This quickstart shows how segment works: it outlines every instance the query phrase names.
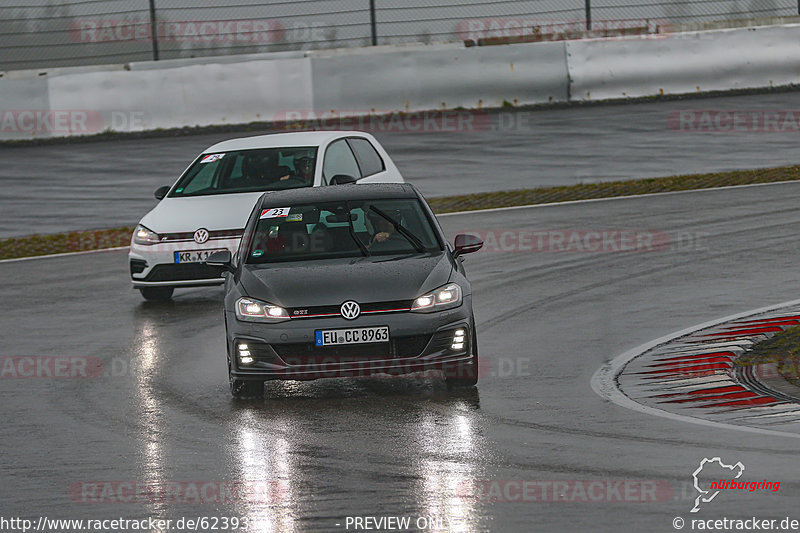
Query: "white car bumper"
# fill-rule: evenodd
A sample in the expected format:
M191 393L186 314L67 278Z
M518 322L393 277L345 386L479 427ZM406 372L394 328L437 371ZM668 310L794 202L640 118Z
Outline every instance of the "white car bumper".
M218 285L224 282L219 267L213 267L197 261L198 252L208 253L219 250L229 250L232 254L236 252L240 240L238 236L231 237L229 232L225 234L211 237L207 242L200 244L191 239L176 238L155 245L143 245L132 242L129 253L129 264L132 284L134 288L162 286L179 287ZM191 255L190 262L183 262L188 251Z

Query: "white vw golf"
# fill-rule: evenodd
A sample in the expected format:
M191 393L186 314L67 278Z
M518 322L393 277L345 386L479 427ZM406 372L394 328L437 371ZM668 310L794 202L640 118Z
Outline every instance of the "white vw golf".
M265 191L354 183L403 183L403 178L383 147L370 134L354 131L323 131L282 133L224 141L208 148L188 167L174 185L161 187L154 193L159 202L140 222L133 233L129 255L130 272L133 285L148 300L168 300L176 287L203 286L223 283L220 268L207 265L203 262L213 252L223 250L235 252L252 207Z

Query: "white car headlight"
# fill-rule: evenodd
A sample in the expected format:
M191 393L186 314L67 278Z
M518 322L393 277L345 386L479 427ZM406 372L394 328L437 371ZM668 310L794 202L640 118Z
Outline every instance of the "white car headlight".
M135 230L133 235L133 239L134 243L142 245L150 245L157 244L161 241L161 237L156 233L141 225L138 225Z
M287 311L283 308L269 303L249 298L244 297L237 300L236 305L236 315L238 320L244 321L273 323L285 321L290 318Z
M450 283L431 292L423 295L417 298L412 305L411 311L416 312L434 312L457 307L461 305L462 301L462 294L460 286L454 283Z

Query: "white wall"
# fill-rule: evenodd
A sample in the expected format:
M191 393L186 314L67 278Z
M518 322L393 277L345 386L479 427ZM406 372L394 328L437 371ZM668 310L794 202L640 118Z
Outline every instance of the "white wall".
M800 25L790 25L665 34L641 39L567 41L567 48L572 100L594 100L752 88L786 85L800 82Z
M379 47L374 51L363 49L362 53L311 52L315 110L340 110L417 111L459 107L472 108L502 106L504 102L523 104L567 101L567 72L565 46L562 41L511 46L479 47L465 48L462 44L429 46Z
M233 124L273 120L276 109L288 106L305 108L311 105L310 62L302 58L177 66L173 68L58 75L49 80L50 109L98 109L111 121L117 120L112 129L128 131L220 124Z

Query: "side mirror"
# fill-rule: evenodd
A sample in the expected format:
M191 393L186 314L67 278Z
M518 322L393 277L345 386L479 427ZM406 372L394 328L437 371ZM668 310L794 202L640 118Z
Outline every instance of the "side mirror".
M476 252L481 249L484 243L480 238L470 234L457 234L454 242L455 246L454 255L457 257L461 255Z
M162 186L157 189L154 193L154 195L156 199L161 200L165 197L168 192L170 188L170 186Z
M357 181L353 176L342 174L338 174L333 176L330 180L330 185L338 185L351 184Z
M204 262L210 266L221 267L225 270L232 272L234 269L232 263L232 256L230 250L220 250L210 255Z

